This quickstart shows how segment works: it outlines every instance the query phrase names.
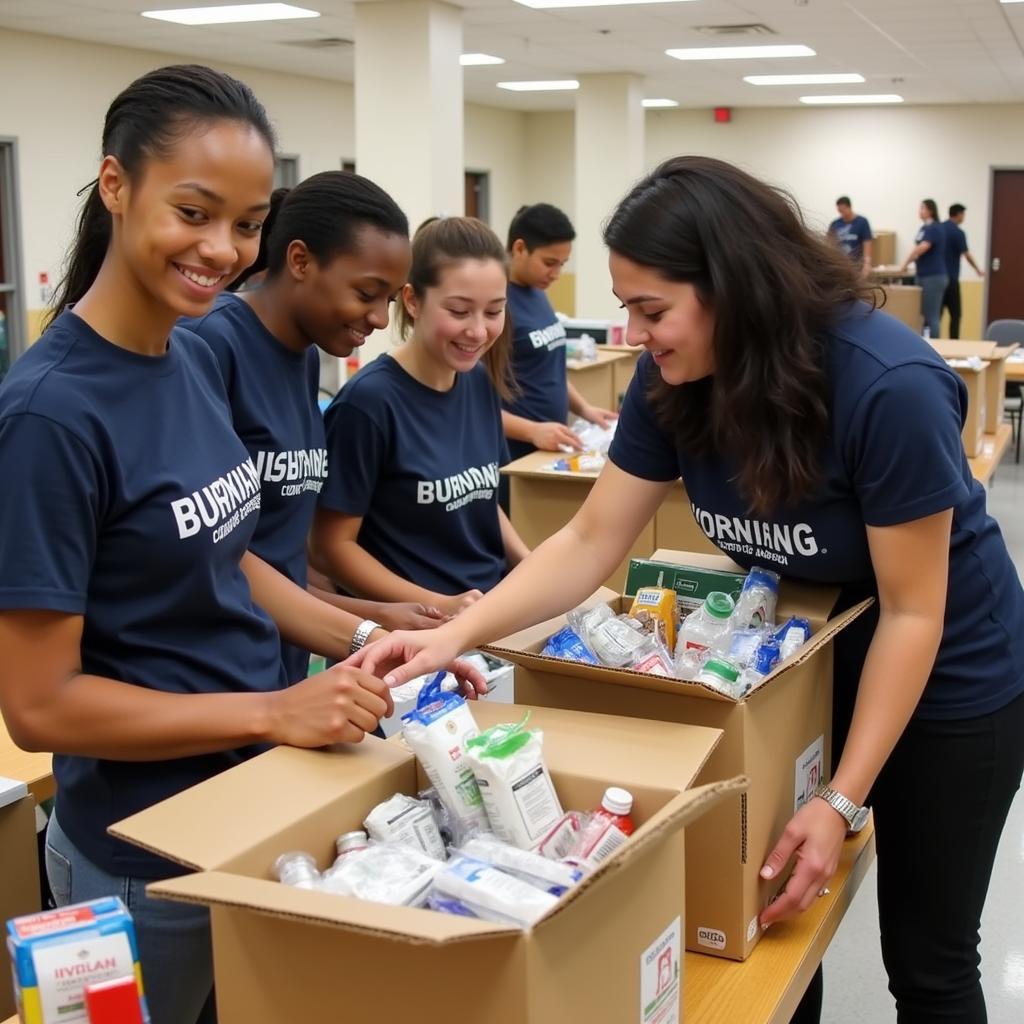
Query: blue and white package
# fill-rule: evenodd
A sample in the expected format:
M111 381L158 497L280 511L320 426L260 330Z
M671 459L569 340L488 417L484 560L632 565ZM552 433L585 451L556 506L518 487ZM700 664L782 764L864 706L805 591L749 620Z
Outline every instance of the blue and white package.
M599 665L599 661L575 631L567 625L550 637L540 654L580 663Z
M421 689L416 709L402 716L405 725L403 737L422 765L435 790L451 816L451 823L458 832L457 838L488 828L488 820L472 767L465 754L465 741L480 734L466 701L456 693L443 692L442 683L446 673L440 671Z
M583 871L571 865L548 859L536 853L519 848L490 835L483 834L473 837L462 845L458 853L489 864L557 897L562 895L583 878Z
M794 653L810 638L811 630L808 620L796 617L792 617L775 632L775 639L779 642L781 659L784 660Z
M558 903L557 897L479 860L464 856L457 856L435 877L434 888L443 895L458 900L478 916L489 920L517 925L529 929Z
M756 650L752 667L756 673L762 676L768 675L780 661L780 649L778 641L772 637L763 641Z

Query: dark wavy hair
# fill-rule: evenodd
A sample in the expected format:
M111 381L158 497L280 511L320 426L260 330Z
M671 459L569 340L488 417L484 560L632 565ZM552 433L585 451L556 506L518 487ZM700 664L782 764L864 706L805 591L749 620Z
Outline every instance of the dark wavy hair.
M275 135L265 110L247 85L226 74L201 65L173 65L151 71L126 87L111 103L106 114L102 136L102 155L116 157L131 181L137 179L149 158L166 158L176 144L201 125L226 120L248 124L264 137L272 151L275 147ZM47 319L51 320L67 305L77 302L91 287L104 260L111 239L112 219L100 197L98 180L87 186L88 194L79 215L75 235L67 257L65 273L56 291Z
M351 172L338 170L321 172L306 179L291 189L279 188L272 195L270 212L264 221L259 253L254 263L232 282L231 289L236 291L253 275L265 270L270 278L277 276L285 266L288 247L293 240L301 240L322 267L338 254L351 252L355 245L357 232L364 226L373 226L384 232L409 237L409 225L406 216L391 196L371 180Z
M417 230L412 240L412 263L408 282L417 298L422 298L428 289L438 285L443 271L449 267L467 260L496 261L507 274L507 255L501 241L492 229L478 219L469 217L428 218ZM510 314L506 311L503 330L482 359L492 383L501 398L507 400L515 396L518 391L511 364L512 331ZM415 323L402 302L398 304L397 319L401 335L407 338Z
M939 218L938 206L935 200L927 197L920 202L929 212L932 219L937 222Z
M686 155L666 161L634 187L615 210L605 228L603 238L611 250L673 282L692 283L700 300L714 313L714 375L707 380L673 387L653 373L649 391L658 421L674 435L681 450L692 456L723 455L738 468L738 484L752 511L763 515L807 497L821 478L821 447L829 426L826 332L842 306L860 298L877 305L874 288L864 283L847 257L808 229L793 197L722 160Z

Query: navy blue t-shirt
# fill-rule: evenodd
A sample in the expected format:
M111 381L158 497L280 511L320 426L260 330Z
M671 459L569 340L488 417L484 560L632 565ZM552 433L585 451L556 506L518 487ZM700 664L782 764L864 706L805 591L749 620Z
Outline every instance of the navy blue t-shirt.
M968 245L966 236L962 229L953 220L947 220L941 224L944 238L944 251L945 271L951 281L959 281L962 255L968 251Z
M837 218L830 224L829 232L835 239L839 246L853 262L860 264L863 260L863 242L873 240L873 235L868 220L860 215L855 215L853 219L848 223L841 218Z
M939 276L946 274L945 251L945 234L941 225L933 221L923 225L915 237L915 245L925 241L931 243L931 248L916 258L916 273L918 277Z
M13 367L0 389L0 473L7 497L0 504L0 608L50 610L84 617L81 657L82 672L175 694L268 692L284 686L277 628L254 603L240 564L258 519L261 492L255 468L234 430L214 356L195 337L176 327L164 357L145 357L108 343L71 311L65 311ZM107 826L232 766L260 750L249 748L171 760L125 762L76 756L56 756L57 814L65 832L90 860L111 873L161 878L182 869L106 834Z
M544 290L522 286L510 282L507 291L507 311L511 319L513 331L512 368L520 394L504 406L507 411L535 422L567 422L569 411L566 359L566 331L556 315ZM510 458L517 459L535 450L528 442L509 439Z
M890 316L858 303L837 321L828 338L830 428L822 450L822 481L814 496L765 520L753 516L734 482L738 468L728 457L688 458L654 419L645 386L659 372L648 355L642 357L625 402L609 458L623 470L644 479L667 481L681 475L700 527L717 546L745 567L761 563L790 578L842 586L844 607L877 592L865 526L883 527L911 521L951 508L953 515L945 628L935 666L916 714L922 718L967 718L997 710L1024 690L1024 595L997 524L986 514L984 489L972 476L960 439L967 394L958 376L915 333ZM856 686L872 631L852 625L836 639L836 686ZM711 379L684 385L696 401L706 401Z
M498 583L508 569L498 516L499 467L508 461L497 395L482 364L457 375L452 390L442 393L420 383L386 353L363 368L335 397L325 415L328 451L333 468L320 495L321 506L363 519L358 544L401 578L438 593L452 596L473 588L486 592Z
M248 451L259 474L261 489L261 509L249 549L299 586L307 587L307 538L327 469L323 421L317 402L319 386L319 357L315 345L300 354L284 346L268 331L251 307L239 296L225 292L206 316L182 323L205 340L219 364L229 400L234 427ZM282 641L282 657L290 683L306 678L310 652Z

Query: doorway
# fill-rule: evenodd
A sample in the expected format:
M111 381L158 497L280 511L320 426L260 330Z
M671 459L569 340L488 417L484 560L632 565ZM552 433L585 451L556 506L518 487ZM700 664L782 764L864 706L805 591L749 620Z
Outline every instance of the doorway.
M489 172L465 171L465 216L474 217L489 224L490 211L489 180Z
M24 348L25 317L21 264L20 234L18 220L19 207L16 174L17 162L16 141L12 138L0 137L0 381L4 377L11 364Z
M992 168L989 234L989 257L986 275L986 324L998 319L1024 319L1024 168L1007 169Z

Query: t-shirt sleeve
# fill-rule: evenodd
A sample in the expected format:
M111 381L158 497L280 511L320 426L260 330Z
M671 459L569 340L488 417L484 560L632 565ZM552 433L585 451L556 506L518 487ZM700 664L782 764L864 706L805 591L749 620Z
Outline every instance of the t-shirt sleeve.
M924 231L924 240L930 243L933 248L942 248L944 241L942 229L938 224L933 223L925 226Z
M350 401L338 401L329 408L325 417L326 444L330 469L318 501L319 506L347 515L364 516L369 511L388 452L388 440L383 430L366 412Z
M86 446L64 427L41 415L21 414L0 421L0 477L4 482L5 500L0 501L0 608L54 611L84 615L106 489L98 463Z
M922 363L899 366L885 372L864 395L854 411L846 431L845 458L867 526L889 526L918 519L953 507L968 496L961 433L966 407L966 390L956 374L942 367Z
M647 385L656 368L648 355L643 355L638 362L637 368L626 394L609 454L610 460L623 471L642 479L661 482L675 480L680 474L677 452L671 438L656 421L646 393Z
M860 239L862 242L867 241L872 241L874 236L869 221L865 218L863 218L861 226Z

